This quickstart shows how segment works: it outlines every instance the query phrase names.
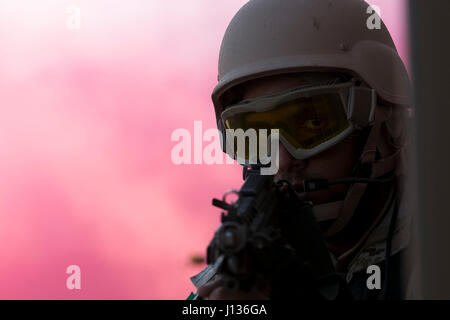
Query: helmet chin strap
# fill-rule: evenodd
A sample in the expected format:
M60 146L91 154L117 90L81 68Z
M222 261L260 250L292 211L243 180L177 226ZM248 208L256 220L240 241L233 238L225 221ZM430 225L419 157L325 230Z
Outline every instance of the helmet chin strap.
M375 123L372 127L366 143L360 157L360 163L364 165L369 165L371 169L371 174L370 178L360 178L352 177L333 180L319 179L309 180L305 181L305 192L326 188L331 184L352 183L343 201L334 202L318 205L314 207L317 212L317 218L319 222L329 218L334 220L330 227L322 233L326 237L332 236L343 230L354 215L358 205L369 183L384 183L393 180L400 172L402 168L396 166L399 158L402 154L402 148L395 148L388 144L389 138L389 132L384 124L390 115L390 109L383 106L377 106L375 116ZM376 179L388 173L393 172L396 174L387 179ZM376 158L378 152L380 159ZM326 209L330 212L325 213Z
M304 188L305 192L310 192L319 190L327 188L331 185L340 184L361 183L365 184L374 183L386 183L394 180L395 176L391 174L391 176L385 179L379 179L359 178L351 177L331 180L323 179L309 179L304 181ZM317 222L332 220L338 218L340 212L343 204L344 204L344 200L339 200L337 201L333 201L321 204L314 205L314 210Z

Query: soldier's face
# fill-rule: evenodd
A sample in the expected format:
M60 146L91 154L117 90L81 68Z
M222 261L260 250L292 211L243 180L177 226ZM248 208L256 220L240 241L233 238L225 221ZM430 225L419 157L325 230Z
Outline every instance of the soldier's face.
M352 170L356 160L358 146L356 137L349 137L340 143L325 151L305 160L298 160L292 157L280 142L279 161L279 169L274 180L283 179L288 179L301 193L302 180L316 178L324 178L331 179L347 177L351 176ZM281 91L300 86L306 84L299 79L283 75L255 80L244 85L243 90L243 99L252 98ZM308 200L316 204L343 199L348 188L348 185L335 185L326 190L320 190L301 195L304 200Z

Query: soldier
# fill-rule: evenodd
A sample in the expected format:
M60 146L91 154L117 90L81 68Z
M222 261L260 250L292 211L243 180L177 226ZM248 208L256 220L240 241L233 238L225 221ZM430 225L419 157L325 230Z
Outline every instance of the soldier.
M251 0L240 9L227 28L220 50L218 83L212 94L219 129L255 128L280 129L279 170L274 179L287 179L297 191L302 200L311 201L336 269L342 276L352 297L356 299L399 299L407 297L408 276L403 273L401 265L409 243L411 219L404 197L409 97L409 78L390 35L383 21L380 29L368 28L369 5L361 0ZM233 293L226 291L219 276L197 289L199 296L208 299L270 299L270 292L261 288ZM306 179L319 178L336 179L344 177L385 179L385 183L358 183L333 185L326 189L303 193L302 182ZM382 283L369 285L368 267L374 265L380 268ZM264 103L264 108L257 105L269 95L284 103ZM249 109L248 100L255 106ZM302 91L301 96L291 94ZM234 111L226 113L232 106Z

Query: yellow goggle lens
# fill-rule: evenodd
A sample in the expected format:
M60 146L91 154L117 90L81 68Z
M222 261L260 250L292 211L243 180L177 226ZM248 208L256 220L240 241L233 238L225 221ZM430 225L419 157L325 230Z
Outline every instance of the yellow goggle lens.
M293 146L297 149L311 149L336 136L349 127L350 125L345 112L341 97L338 93L329 93L307 97L301 97L296 99L279 105L270 110L259 112L252 111L239 113L231 116L224 119L226 129L242 129L245 131L252 128L256 130L263 129L279 129L282 136Z

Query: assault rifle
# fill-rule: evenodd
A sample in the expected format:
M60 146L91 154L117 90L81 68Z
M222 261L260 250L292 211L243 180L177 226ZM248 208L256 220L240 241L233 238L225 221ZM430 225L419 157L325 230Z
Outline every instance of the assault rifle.
M245 181L240 190L235 192L239 198L233 203L226 203L226 196L221 200L213 199L213 205L224 210L221 214L221 223L207 249L207 264L214 265L217 273L223 277L225 288L231 291L248 290L255 286L270 287L270 299L290 297L313 299L336 299L341 291L342 280L336 273L320 229L315 219L312 203L300 200L288 181L282 180L275 183L271 175L260 175L257 167L250 170L244 170Z

